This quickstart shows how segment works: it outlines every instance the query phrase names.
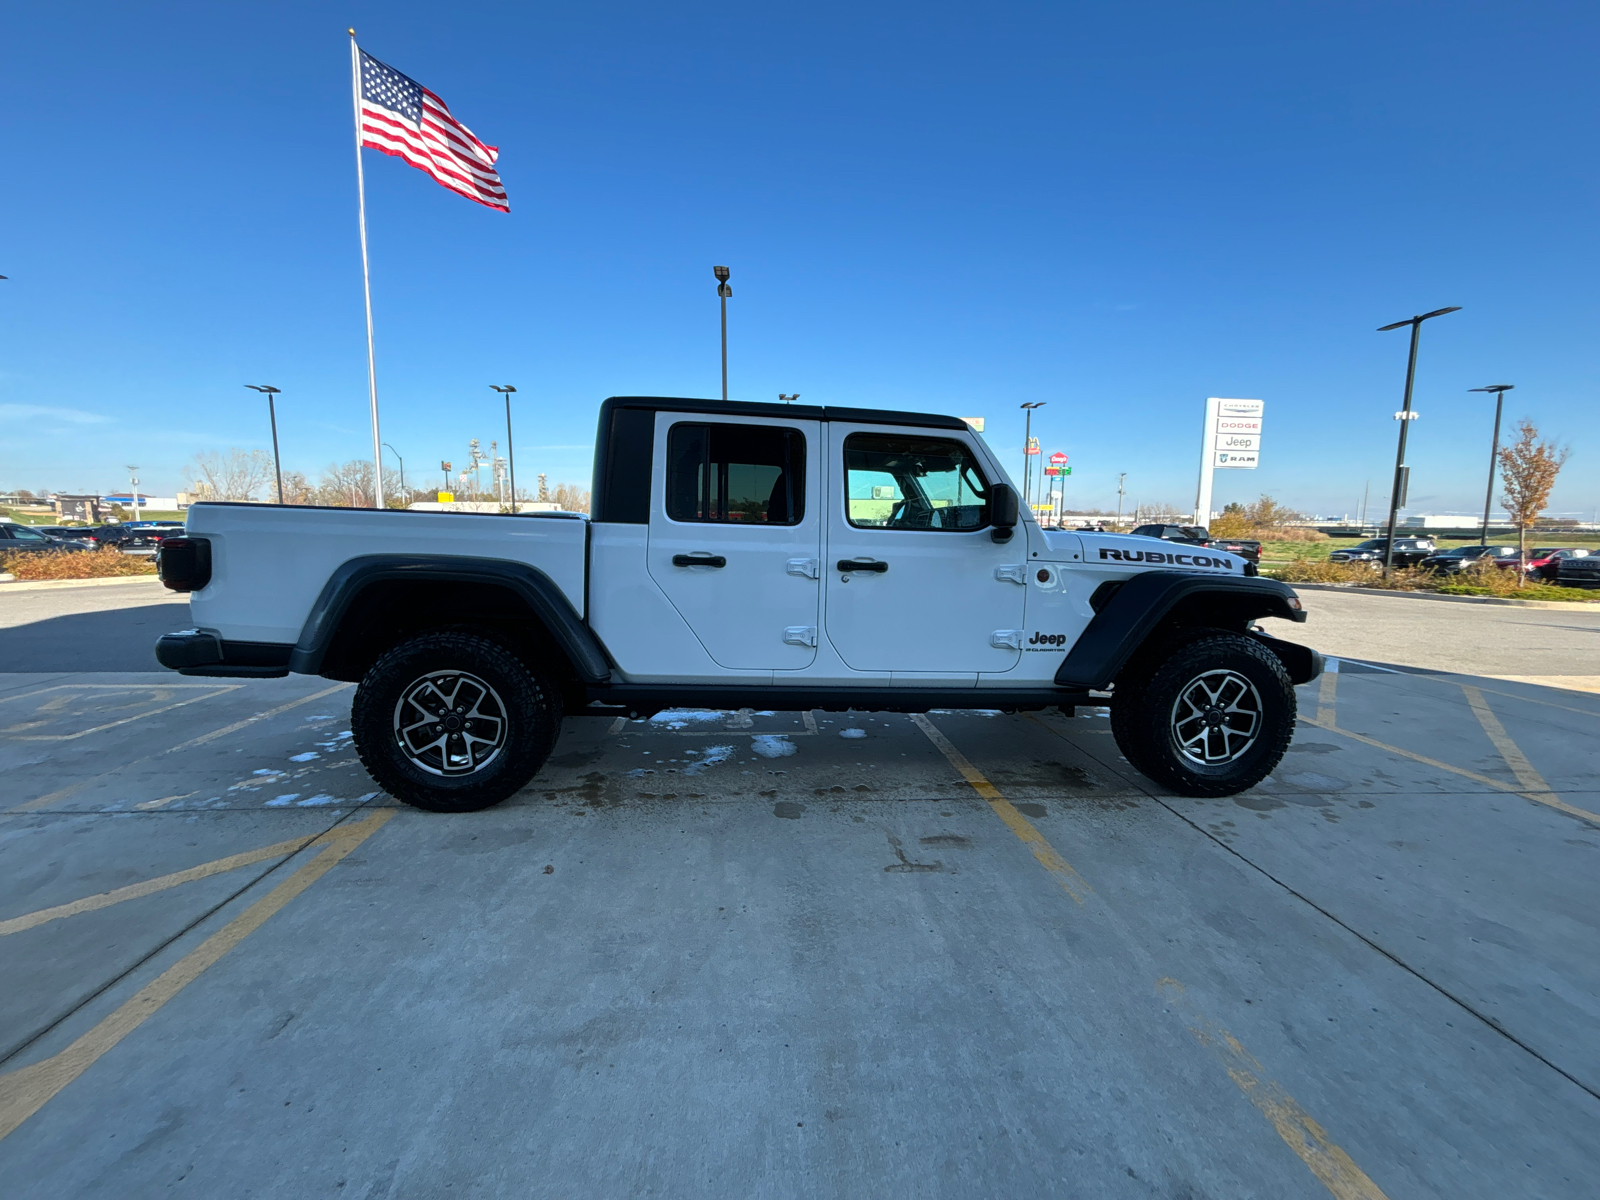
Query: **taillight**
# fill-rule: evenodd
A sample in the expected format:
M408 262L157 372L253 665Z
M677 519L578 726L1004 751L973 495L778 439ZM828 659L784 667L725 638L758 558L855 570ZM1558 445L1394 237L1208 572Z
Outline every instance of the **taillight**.
M158 575L165 587L178 592L187 592L202 589L208 584L211 576L211 547L208 539L173 536L160 539L156 555Z

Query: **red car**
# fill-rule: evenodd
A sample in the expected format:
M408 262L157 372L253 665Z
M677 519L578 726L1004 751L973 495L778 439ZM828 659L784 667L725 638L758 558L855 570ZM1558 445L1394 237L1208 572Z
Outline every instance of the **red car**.
M1560 562L1564 558L1584 557L1597 552L1584 548L1552 548L1534 548L1528 552L1526 571L1530 578L1553 583L1556 578ZM1516 555L1496 557L1494 563L1498 568L1515 568L1519 560Z

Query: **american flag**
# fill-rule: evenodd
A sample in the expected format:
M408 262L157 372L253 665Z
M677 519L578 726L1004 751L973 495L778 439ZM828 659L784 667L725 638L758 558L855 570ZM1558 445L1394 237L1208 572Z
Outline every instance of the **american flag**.
M393 155L430 174L441 185L488 207L509 213L507 196L495 167L499 149L485 144L453 117L441 98L408 77L364 52L360 51L360 144Z

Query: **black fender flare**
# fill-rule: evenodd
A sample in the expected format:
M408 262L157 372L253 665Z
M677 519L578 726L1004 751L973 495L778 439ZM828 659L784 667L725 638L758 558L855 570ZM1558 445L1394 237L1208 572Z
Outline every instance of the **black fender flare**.
M289 670L297 673L320 674L334 638L354 602L368 588L388 582L410 581L480 583L504 587L523 600L570 661L579 680L585 684L604 683L612 676L609 662L597 639L547 573L529 564L505 560L437 555L407 555L381 554L349 559L333 572L312 607L289 658Z
M1180 606L1194 609L1201 618L1201 623L1247 631L1249 622L1268 615L1303 623L1307 617L1293 588L1278 580L1248 576L1212 576L1170 571L1145 571L1127 578L1100 606L1056 672L1055 683L1062 687L1104 691L1148 637Z

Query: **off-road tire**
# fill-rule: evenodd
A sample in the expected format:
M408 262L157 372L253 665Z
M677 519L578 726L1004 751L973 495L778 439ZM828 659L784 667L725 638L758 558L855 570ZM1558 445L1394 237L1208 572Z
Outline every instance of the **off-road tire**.
M436 812L469 812L491 807L518 792L539 771L553 748L560 730L563 706L554 685L499 643L468 631L436 631L408 639L382 654L359 683L352 708L352 736L361 761L375 782L388 794L412 806ZM454 717L458 729L443 733L443 725L428 727L420 736L400 731L425 725L425 713L441 708L440 721L472 705L465 717ZM421 743L431 728L440 729L439 746L425 747ZM450 695L463 701L454 711L440 702Z
M1179 794L1198 797L1223 797L1243 792L1261 782L1279 763L1292 740L1297 712L1294 685L1275 654L1246 636L1218 631L1174 646L1168 655L1145 658L1117 679L1111 724L1117 744L1131 765L1158 783ZM1191 700L1208 694L1217 688L1219 703L1194 705ZM1201 761L1215 752L1216 761Z

